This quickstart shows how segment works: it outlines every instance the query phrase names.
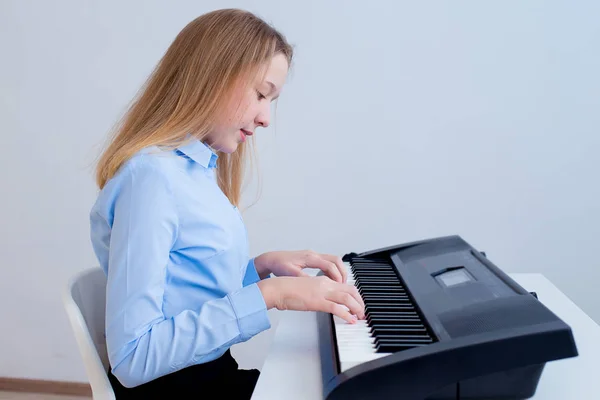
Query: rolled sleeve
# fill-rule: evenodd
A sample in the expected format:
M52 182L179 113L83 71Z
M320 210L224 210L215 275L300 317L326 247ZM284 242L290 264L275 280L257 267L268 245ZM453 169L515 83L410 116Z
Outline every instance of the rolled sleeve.
M255 283L249 285L229 294L228 296L237 319L242 340L246 340L255 335L271 327L266 305L262 293Z

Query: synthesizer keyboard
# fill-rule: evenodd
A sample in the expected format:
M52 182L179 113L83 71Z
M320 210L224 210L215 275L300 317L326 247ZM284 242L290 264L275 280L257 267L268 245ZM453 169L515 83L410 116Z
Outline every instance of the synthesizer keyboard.
M570 327L539 302L534 293L527 292L478 251L457 235L424 240L361 253L347 253L343 258L348 271L348 283L357 287L365 303L366 319L350 324L338 317L327 313L318 313L319 334L324 393L324 399L380 399L397 398L405 400L524 399L532 397L546 362L577 356L577 350Z

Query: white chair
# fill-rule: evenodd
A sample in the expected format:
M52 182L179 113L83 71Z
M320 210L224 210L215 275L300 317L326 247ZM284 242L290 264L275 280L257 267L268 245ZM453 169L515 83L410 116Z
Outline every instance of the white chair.
M115 395L108 377L109 364L104 333L105 329L105 300L106 278L102 269L96 268L88 269L76 275L69 283L63 294L63 301L84 365L89 381L94 399L109 400L115 400Z

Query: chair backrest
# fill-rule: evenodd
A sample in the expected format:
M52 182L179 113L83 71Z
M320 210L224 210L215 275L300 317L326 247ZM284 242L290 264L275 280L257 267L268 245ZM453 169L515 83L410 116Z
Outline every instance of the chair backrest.
M79 348L95 399L99 398L106 399L115 399L114 393L108 379L109 364L105 338L105 303L106 277L103 270L97 267L82 272L75 276L69 283L63 297L64 304Z

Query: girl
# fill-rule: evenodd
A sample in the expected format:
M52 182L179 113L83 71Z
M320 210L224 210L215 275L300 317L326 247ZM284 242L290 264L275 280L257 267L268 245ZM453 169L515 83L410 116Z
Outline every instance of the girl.
M91 212L91 239L96 256L107 275L106 336L110 365L109 376L119 399L151 397L157 393L171 394L217 390L221 397L249 398L259 375L257 370L240 370L229 349L234 344L245 341L270 327L268 309L318 311L335 314L351 323L364 316L364 304L355 287L346 283L346 272L339 257L307 251L276 251L249 258L245 227L238 210L242 172L246 154L246 141L261 127L268 127L270 103L280 95L292 58L292 49L281 34L251 13L228 9L211 12L195 19L180 32L154 71L100 159L97 169L97 183L101 191ZM318 268L325 272L322 277L309 277L302 268Z

